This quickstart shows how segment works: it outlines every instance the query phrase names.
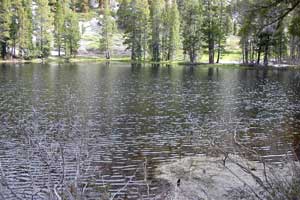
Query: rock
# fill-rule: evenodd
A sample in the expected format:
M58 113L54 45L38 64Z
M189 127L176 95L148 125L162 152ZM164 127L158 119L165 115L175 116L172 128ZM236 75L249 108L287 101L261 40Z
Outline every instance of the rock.
M164 179L173 185L172 198L177 200L198 199L228 200L233 199L247 199L244 193L245 198L241 196L235 197L241 192L250 191L250 188L255 190L258 193L261 189L257 183L251 175L247 173L235 163L238 163L245 167L252 173L264 181L264 168L262 163L251 161L249 161L238 156L232 156L226 161L226 165L224 166L222 157L207 157L204 156L200 157L191 157L180 160L173 163L163 165L158 168L158 178ZM279 173L283 175L284 178L289 172L288 167L283 167ZM271 169L272 168L267 168L267 174ZM178 180L180 180L180 187L178 187Z

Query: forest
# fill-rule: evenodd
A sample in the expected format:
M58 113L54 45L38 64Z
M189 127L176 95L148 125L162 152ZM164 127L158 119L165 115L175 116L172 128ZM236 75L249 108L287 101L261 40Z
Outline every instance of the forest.
M300 200L300 0L0 0L0 200L205 200Z
M0 30L1 56L3 60L16 59L30 60L34 58L46 58L50 56L52 51L57 52L57 57L69 58L78 55L77 51L80 45L81 33L80 21L84 20L84 16L91 12L96 12L101 22L101 38L99 38L99 48L106 59L114 58L111 48L114 43L113 34L119 30L122 34L124 44L130 52L130 60L135 62L150 61L155 62L174 61L179 60L180 54L185 62L197 63L202 55L207 54L209 64L219 63L225 51L226 39L231 35L239 36L239 42L241 62L248 65L259 65L266 66L270 64L282 64L297 65L300 61L300 0L119 0L115 1L109 0L0 0Z

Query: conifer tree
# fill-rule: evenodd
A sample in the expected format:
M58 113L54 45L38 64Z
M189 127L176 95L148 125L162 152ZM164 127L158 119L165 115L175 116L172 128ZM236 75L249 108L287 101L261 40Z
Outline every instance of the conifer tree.
M125 40L124 44L126 44L131 51L131 59L134 61L141 61L144 56L144 60L146 56L147 45L148 39L148 29L149 15L150 13L148 4L148 0L133 0L129 2L128 0L123 0L121 4L122 8L122 11L118 12L118 16L123 16L125 17L118 22L119 26L121 25L125 31Z
M19 50L18 52L18 56L22 58L29 58L31 55L33 49L32 42L32 33L33 29L32 24L32 4L31 0L15 0L11 5L12 14L11 15L10 37L10 41L11 53L14 57L17 57L17 49Z
M20 12L22 7L21 2L21 0L16 0L11 3L11 10L10 35L10 42L9 44L11 48L11 52L10 52L13 57L16 57L16 50L18 41L19 23Z
M297 12L294 12L291 18L291 20L290 24L288 28L290 36L290 53L291 61L294 65L298 59L298 61L299 62L300 60L300 15L299 13L300 9L298 9Z
M117 17L118 15L117 21L118 27L123 30L124 30L129 27L128 26L130 23L130 18L132 15L130 11L131 7L131 0L121 0L119 8L117 12Z
M105 51L106 59L110 59L111 55L112 39L113 35L114 23L113 19L111 15L110 5L109 0L104 0L104 14L103 21L102 34L102 38L100 41L100 43L101 49Z
M32 0L23 0L22 3L22 7L20 8L19 15L19 56L23 58L28 59L32 57L33 55L33 45L32 41L33 29L33 25L32 20L33 22L32 13Z
M173 0L166 4L166 9L165 7L166 13L166 17L164 25L167 33L167 35L165 35L166 39L162 39L167 43L165 45L163 44L165 50L164 55L165 60L173 60L180 44L180 15L177 4L175 0Z
M209 63L212 64L215 62L215 48L217 41L218 37L217 37L219 21L218 20L219 13L218 10L218 5L217 0L203 0L203 4L204 10L203 15L204 19L203 22L203 27L204 39L207 45L208 49L209 59Z
M0 0L2 1L0 5L0 33L1 31L0 37L1 51L1 55L2 59L5 59L7 54L8 43L10 38L10 34L11 18L11 4L10 0Z
M161 39L162 19L162 14L164 6L164 1L162 0L153 0L151 4L151 45L152 57L152 61L156 62L160 62L161 58Z
M183 46L184 54L188 54L189 55L189 59L191 63L195 63L197 61L197 57L201 48L202 42L202 16L202 4L197 0L186 0L184 4L184 7L182 13L183 25L182 23Z
M169 47L169 43L171 31L172 18L171 13L171 4L172 4L170 0L167 0L165 4L165 6L162 13L162 19L161 38L161 50L162 60L168 60Z
M36 45L38 49L38 53L41 58L44 58L50 55L52 36L51 34L53 30L52 26L53 22L52 12L51 14L49 3L48 5L48 0L36 0L36 5L37 5L35 17L35 28L37 40L37 44Z
M141 27L140 27L139 31L141 32L140 42L142 47L141 54L139 54L139 56L143 56L143 60L146 60L146 56L148 48L149 30L149 25L150 11L149 7L148 0L140 0L138 4L137 3L137 7L139 18L139 23ZM142 54L144 55L141 55Z
M226 10L226 5L224 1L220 0L217 3L218 8L217 15L218 13L217 22L216 34L217 52L217 59L216 63L219 63L220 61L223 48L223 44L224 44L226 40L226 36L228 35L228 28L225 28L229 26L227 21L228 19L227 13Z
M56 5L56 9L54 19L54 35L55 33L54 41L58 51L58 56L61 56L61 52L63 45L64 40L63 40L65 29L64 25L65 23L65 16L66 8L65 1L63 0L57 0Z
M77 13L73 12L72 10L68 10L66 15L65 22L65 33L64 37L65 45L65 55L70 57L72 56L76 56L77 51L79 47L80 35L79 26L79 22L78 18Z

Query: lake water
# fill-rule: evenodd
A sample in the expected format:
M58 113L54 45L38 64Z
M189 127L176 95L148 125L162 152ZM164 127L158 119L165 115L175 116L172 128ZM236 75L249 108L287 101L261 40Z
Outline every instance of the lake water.
M83 63L81 64L52 64L48 65L34 64L0 64L0 159L4 180L10 187L0 184L0 199L50 199L49 194L54 195L54 189L58 191L67 190L79 199L105 199L105 194L127 199L138 199L141 195L145 199L163 199L169 185L165 181L155 179L157 165L187 156L210 153L211 142L229 151L235 152L233 137L245 145L254 149L261 154L266 161L279 162L282 157L293 154L292 149L298 151L300 128L300 69L266 69L208 66L193 67L187 66L133 66L121 63L101 64Z

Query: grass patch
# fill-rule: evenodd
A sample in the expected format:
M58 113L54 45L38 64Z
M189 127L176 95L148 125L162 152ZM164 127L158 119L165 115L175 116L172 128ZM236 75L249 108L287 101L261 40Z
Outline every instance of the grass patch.
M240 51L232 51L228 52L224 52L221 56L220 61L220 63L225 62L240 62L242 57L242 55ZM201 57L199 62L204 63L208 63L209 59L209 56L207 52L204 52L204 53ZM215 63L217 59L217 53L215 56Z

